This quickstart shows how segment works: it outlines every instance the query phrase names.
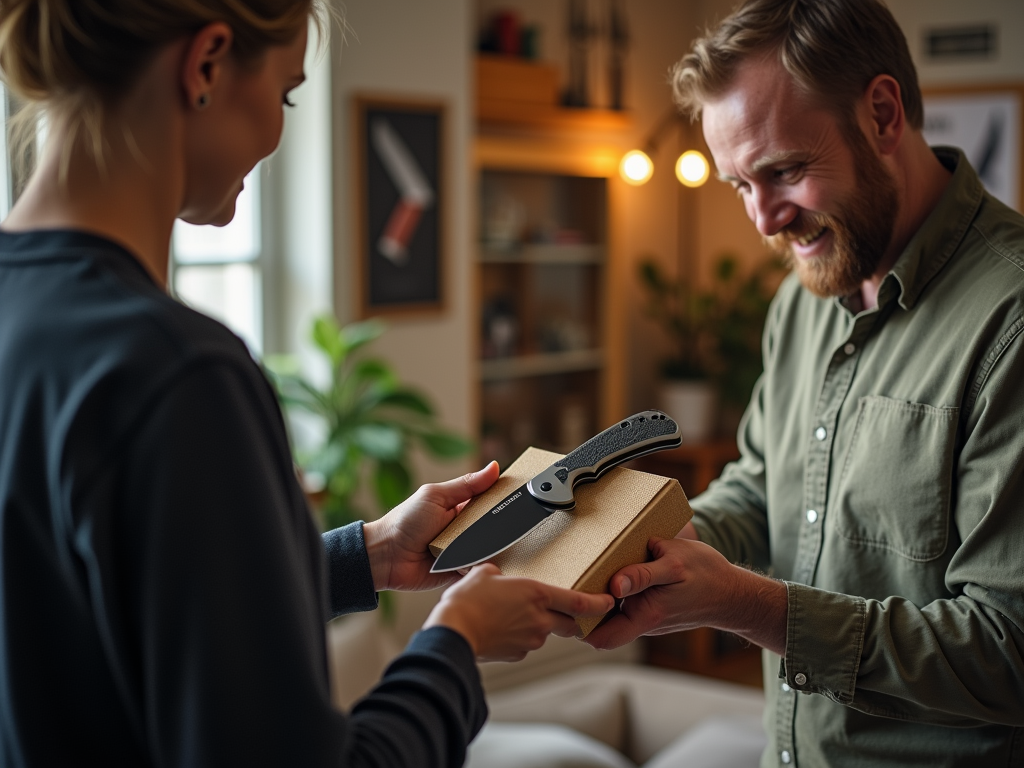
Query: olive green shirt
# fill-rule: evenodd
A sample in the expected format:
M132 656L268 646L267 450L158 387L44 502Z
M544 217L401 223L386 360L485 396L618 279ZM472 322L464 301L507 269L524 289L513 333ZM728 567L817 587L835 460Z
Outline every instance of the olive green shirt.
M954 173L942 198L880 285L877 309L855 313L847 301L816 298L790 274L772 304L763 340L764 371L739 429L740 459L692 503L700 537L734 561L765 570L788 584L788 632L785 659L765 653L766 729L769 740L762 766L1024 766L1024 326L1024 218L988 195L960 151L936 148L937 157Z

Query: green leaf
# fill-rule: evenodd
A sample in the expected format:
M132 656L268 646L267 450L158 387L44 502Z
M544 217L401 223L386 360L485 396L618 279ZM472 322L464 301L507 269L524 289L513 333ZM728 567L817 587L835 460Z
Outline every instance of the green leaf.
M347 352L341 331L334 316L329 314L324 314L315 318L312 330L312 339L315 345L327 354L336 369L343 361Z
M329 479L335 475L346 461L347 456L344 446L338 442L327 442L318 450L313 453L301 463L304 470L308 472L315 472Z
M443 458L454 458L465 455L474 449L474 443L456 434L442 431L424 434L419 436L427 450L435 456Z
M384 461L378 463L374 476L374 485L377 498L383 510L389 510L401 503L408 498L412 490L412 478L404 463L397 461Z
M414 412L426 416L433 416L434 412L430 404L421 394L409 389L398 389L383 395L377 405L381 407L394 407Z
M367 359L360 361L353 366L351 376L362 384L368 383L391 384L397 379L389 365L383 361L376 359Z
M327 488L329 497L342 498L346 498L352 495L358 485L358 466L342 465L328 478Z
M297 377L300 373L300 364L297 356L289 354L269 354L262 359L262 363L265 370L272 379L281 376Z
M346 353L350 353L356 350L381 336L386 329L386 325L380 320L373 319L350 324L341 329L340 336L343 341Z
M737 264L736 259L731 256L722 256L717 262L715 266L716 278L723 283L727 283L732 280L737 271Z
M374 458L388 460L397 458L401 455L404 443L402 432L395 427L382 424L366 424L353 429L353 438L356 444L368 455Z

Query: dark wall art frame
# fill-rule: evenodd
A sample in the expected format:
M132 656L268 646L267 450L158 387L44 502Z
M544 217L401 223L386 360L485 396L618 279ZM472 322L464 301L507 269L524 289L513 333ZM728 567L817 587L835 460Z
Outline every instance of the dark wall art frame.
M443 102L409 100L360 94L353 99L354 135L357 164L355 201L358 226L358 256L359 312L361 317L437 314L444 311L445 253L444 221L447 215L445 189L446 106Z

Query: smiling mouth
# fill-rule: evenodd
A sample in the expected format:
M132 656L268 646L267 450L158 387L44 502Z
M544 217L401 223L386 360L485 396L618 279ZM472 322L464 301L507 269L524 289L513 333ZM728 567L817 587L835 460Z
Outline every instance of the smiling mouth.
M805 247L816 241L826 233L827 227L823 226L817 230L796 239L796 242L800 245Z

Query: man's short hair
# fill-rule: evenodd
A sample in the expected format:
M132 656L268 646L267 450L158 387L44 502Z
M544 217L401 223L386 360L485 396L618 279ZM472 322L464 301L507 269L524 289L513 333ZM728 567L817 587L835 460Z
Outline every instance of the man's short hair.
M923 110L917 75L904 34L882 0L747 0L717 26L695 42L692 51L674 66L671 77L676 102L693 120L698 117L705 103L726 91L739 64L752 57L775 55L799 87L833 107L844 117L852 117L853 105L876 75L889 74L898 82L908 125L917 130L923 126Z

